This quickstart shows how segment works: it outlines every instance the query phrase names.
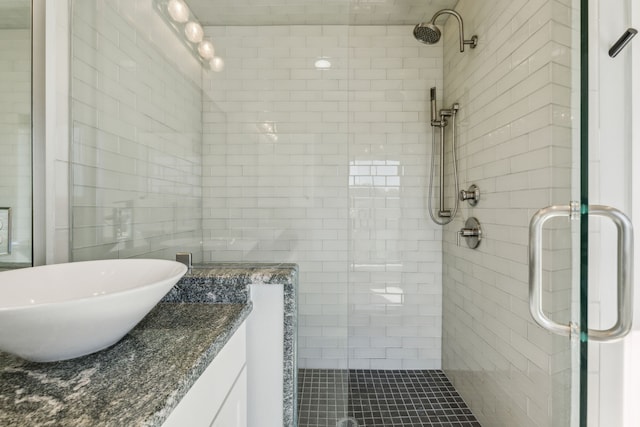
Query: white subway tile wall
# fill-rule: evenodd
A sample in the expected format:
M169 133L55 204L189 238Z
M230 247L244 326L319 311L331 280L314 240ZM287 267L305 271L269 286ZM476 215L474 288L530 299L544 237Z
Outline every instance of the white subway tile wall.
M201 261L200 247L202 216L201 188L202 150L202 109L201 66L186 50L148 1L115 2L106 0L72 1L72 69L71 100L72 140L71 165L72 195L72 257L74 261L107 258L147 257L173 259L176 252L187 251L194 253L195 261Z
M568 425L571 406L569 339L551 336L533 322L528 309L528 223L535 211L551 204L567 204L571 200L572 140L576 136L570 116L578 104L571 102L578 87L572 87L572 61L574 57L571 3L545 0L489 1L460 0L455 9L463 16L467 39L473 34L479 35L478 48L458 53L457 22L449 20L444 29L444 103L460 102L459 152L461 185L477 184L482 192L479 204L473 208L464 203L458 218L446 228L443 241L443 368L482 425L511 426ZM553 220L544 236L544 309L557 321L568 321L571 302L571 232L567 221ZM456 246L456 233L470 216L476 216L482 224L485 237L477 250Z
M426 186L431 143L427 99L430 86L442 87L442 47L421 45L413 39L411 26L293 26L207 27L205 32L213 39L217 53L226 63L223 71L204 74L203 240L205 261L297 262L300 266L299 333L299 367L304 368L358 368L389 369L440 368L441 304L441 231L428 218L425 208ZM319 69L318 59L330 62L330 68Z
M24 29L0 29L0 153L0 208L8 207L12 208L12 253L0 255L0 264L31 263L31 217L32 205L31 198L32 190L31 167L31 33L26 22ZM6 240L0 241L0 254L6 247ZM8 229L9 225L3 223L2 228Z

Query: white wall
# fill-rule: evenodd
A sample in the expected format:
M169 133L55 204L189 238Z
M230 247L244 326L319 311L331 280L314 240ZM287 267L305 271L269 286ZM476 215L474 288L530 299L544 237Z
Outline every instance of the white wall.
M640 222L640 169L636 167L631 169L632 191L632 220L636 227L634 236L635 240L634 263L636 267L634 279L634 323L632 332L625 349L624 370L625 368L624 391L624 427L631 427L640 417L640 405L636 405L640 397L640 368L637 362L640 358L640 275L637 268L640 264L640 233L637 226ZM634 165L640 164L640 136L640 120L632 120L632 141L631 158ZM632 84L632 101L631 106L635 118L640 110L640 73L636 72L631 74ZM631 43L632 58L631 65L633 70L640 70L640 43ZM640 24L640 5L636 2L631 2L631 20L636 29Z
M201 66L188 52L153 8L150 1L117 2L105 0L72 1L72 71L71 94L72 146L71 153L72 173L72 257L73 261L106 258L147 257L172 259L179 250L194 252L195 262L199 261L201 229L201 187L202 115Z
M0 157L0 207L10 207L12 211L12 238L13 246L11 254L0 255L0 264L9 263L31 263L31 257L31 97L31 33L26 22L25 29L0 29L0 149L2 153Z
M481 201L474 209L464 204L458 219L444 232L443 299L443 367L482 425L526 426L543 425L569 426L571 373L569 339L549 335L533 322L528 307L528 222L535 211L551 204L568 204L571 199L572 135L572 88L572 11L570 2L539 0L500 0L480 2L461 0L455 9L464 17L466 36L479 35L479 43L476 49L459 54L456 21L450 20L444 28L444 91L446 103L460 102L460 153L461 186L477 184L482 192ZM570 230L567 221L553 220L544 236L544 308L554 320L568 322L571 303L571 281ZM485 238L477 250L456 246L456 232L470 215L477 217L484 228Z
M267 27L206 27L226 67L223 72L205 74L203 201L204 206L204 261L242 261L295 262L300 265L299 334L299 366L322 368L434 368L440 366L441 262L439 229L428 220L425 210L426 174L430 151L430 129L426 124L428 87L435 85L441 88L442 47L421 45L413 39L410 26L271 26ZM313 63L322 56L332 62L330 70L316 70Z

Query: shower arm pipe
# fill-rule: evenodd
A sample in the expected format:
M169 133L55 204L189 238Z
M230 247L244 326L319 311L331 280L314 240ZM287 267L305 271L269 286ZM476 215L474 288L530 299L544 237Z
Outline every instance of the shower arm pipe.
M462 18L459 13L452 9L444 9L435 13L431 19L431 23L435 24L435 21L440 15L447 14L453 15L458 21L459 25L459 34L460 48L460 52L464 52L464 46L469 45L474 49L477 45L477 36L474 35L471 39L467 40L464 39L464 26Z

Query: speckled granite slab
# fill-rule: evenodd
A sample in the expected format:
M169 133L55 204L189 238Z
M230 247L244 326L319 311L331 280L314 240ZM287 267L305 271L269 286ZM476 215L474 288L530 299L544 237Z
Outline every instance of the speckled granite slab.
M160 426L250 312L251 304L174 304L161 303L135 328L121 341L109 349L70 361L42 364L29 362L0 352L0 426L128 426Z
M284 398L283 419L285 427L295 427L297 423L297 302L298 268L296 264L285 263L279 264L249 263L213 263L194 266L163 299L168 302L181 301L199 303L243 303L250 300L249 285L283 285L284 297L284 339L283 358L284 362L283 381L283 394Z

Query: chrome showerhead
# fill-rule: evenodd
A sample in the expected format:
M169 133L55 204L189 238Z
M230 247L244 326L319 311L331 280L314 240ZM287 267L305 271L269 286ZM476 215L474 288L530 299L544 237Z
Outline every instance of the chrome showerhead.
M413 32L414 37L419 41L426 44L435 44L440 40L441 36L441 32L439 28L434 24L430 23L422 23L415 26Z
M472 49L476 47L478 38L474 35L470 40L464 40L464 30L462 18L455 10L449 9L444 9L435 13L430 21L416 25L413 32L415 38L419 41L426 44L433 44L438 42L441 37L441 30L435 25L435 21L440 15L445 14L453 15L457 19L459 26L460 52L464 52L464 45L470 45Z

